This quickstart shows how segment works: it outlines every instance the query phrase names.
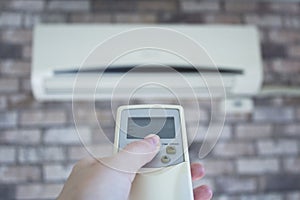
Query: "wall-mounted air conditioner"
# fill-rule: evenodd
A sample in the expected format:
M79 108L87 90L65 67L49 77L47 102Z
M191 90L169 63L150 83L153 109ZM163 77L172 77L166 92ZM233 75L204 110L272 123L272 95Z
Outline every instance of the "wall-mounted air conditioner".
M198 59L197 69L187 64L167 53L162 51L145 50L134 53L117 61L107 69L101 63L101 57L92 65L85 66L84 61L95 47L109 38L122 32L142 27L149 27L149 25L133 25L106 24L102 25L39 25L35 28L34 39L32 75L32 85L34 96L39 100L69 100L73 99L84 100L90 98L93 92L95 99L107 99L111 97L113 91L117 91L119 97L126 96L129 88L133 88L144 80L155 82L161 80L171 83L173 87L177 89L177 94L188 98L190 94L187 89L177 78L176 73L166 70L158 65L154 66L146 62L149 58L156 63L170 67L184 76L196 93L198 97L208 97L206 85L199 77L198 71L205 75L212 82L221 74L226 94L230 96L250 96L255 94L260 90L262 82L262 65L259 41L259 35L255 27L247 26L203 25L150 25L156 27L172 29L187 36L202 46L207 52L218 70L204 60ZM141 97L169 97L168 93L161 88L151 86L137 94ZM126 72L131 71L136 65L142 65L140 70L128 74L126 81L121 84L118 90L114 90L116 84ZM103 73L101 90L95 89L95 84L99 78L99 73ZM191 55L197 57L199 52L190 52ZM81 78L74 84L79 73ZM76 95L72 95L76 84ZM148 36L150 42L152 34ZM107 51L112 51L108 47Z

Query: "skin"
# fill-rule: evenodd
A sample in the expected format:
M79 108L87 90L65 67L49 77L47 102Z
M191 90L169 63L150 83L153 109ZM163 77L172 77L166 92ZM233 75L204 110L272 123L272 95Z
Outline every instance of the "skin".
M78 162L74 167L57 200L96 200L100 199L113 200L127 200L131 188L131 184L135 177L137 171L144 165L152 160L154 156L158 153L160 145L160 138L156 135L149 135L143 140L129 144L124 149L114 156L100 159L101 163L99 160L92 158L86 158ZM212 198L212 192L209 186L203 185L194 189L194 200L208 200ZM191 166L192 181L200 179L204 176L204 169L202 165L198 163L193 163Z

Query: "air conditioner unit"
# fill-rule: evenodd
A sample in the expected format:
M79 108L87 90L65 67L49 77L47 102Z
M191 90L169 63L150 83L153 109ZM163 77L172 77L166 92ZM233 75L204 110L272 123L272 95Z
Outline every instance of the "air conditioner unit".
M120 99L128 93L128 88L133 88L145 81L149 82L164 81L171 84L176 90L178 95L189 98L191 94L186 87L190 87L194 90L197 97L209 97L205 81L199 79L199 72L205 76L212 83L221 75L226 94L236 96L250 96L255 94L260 90L262 83L262 64L258 32L255 27L250 26L200 25L156 25L103 24L99 25L39 25L35 27L34 36L32 79L33 95L39 100L81 100L91 99L91 94L96 99L109 99L114 91ZM103 64L101 55L92 62L83 62L98 45L122 32L149 26L156 28L165 28L175 31L188 37L204 48L213 62L209 63L205 60L198 59L196 65L192 66L167 52L150 49L141 50L119 59L108 67ZM147 98L155 96L165 98L172 96L162 88L154 85L147 85L142 91L137 93L137 97ZM178 72L188 82L189 86L183 85L178 78ZM94 86L99 81L99 74L102 74L101 81L101 90ZM122 84L116 85L126 74L126 80ZM191 56L198 57L199 52L190 52ZM219 88L221 86L212 84L211 87ZM154 37L149 33L149 41ZM133 70L137 65L139 70ZM120 46L125 45L120 42ZM106 50L111 51L111 47Z

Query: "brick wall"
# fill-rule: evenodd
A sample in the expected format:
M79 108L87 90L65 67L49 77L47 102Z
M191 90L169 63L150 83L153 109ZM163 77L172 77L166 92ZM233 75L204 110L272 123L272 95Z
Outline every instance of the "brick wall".
M86 23L196 23L253 24L258 26L260 31L262 52L264 61L264 85L300 86L300 4L295 2L272 2L219 0L209 1L175 0L157 1L61 0L1 0L0 5L0 199L55 199L74 162L88 154L82 147L75 130L72 115L72 105L68 103L41 103L34 100L31 93L30 82L32 27L37 23L75 23L79 22ZM254 97L255 109L253 113L228 115L221 139L211 154L203 160L207 175L201 183L205 182L215 189L215 199L253 199L294 200L300 199L300 139L300 97L278 95L276 96ZM86 104L82 102L80 107L74 111L78 122L78 127L90 150L100 155L110 155L110 150L103 139L106 135L112 141L114 125L108 102L97 102L97 116L104 128L102 132L98 130L93 119L85 109ZM200 102L202 118L200 122L200 134L206 129L210 114L208 104ZM187 126L190 133L197 125L193 120L193 110L186 101ZM198 160L197 154L202 139L195 143L190 148L191 159Z

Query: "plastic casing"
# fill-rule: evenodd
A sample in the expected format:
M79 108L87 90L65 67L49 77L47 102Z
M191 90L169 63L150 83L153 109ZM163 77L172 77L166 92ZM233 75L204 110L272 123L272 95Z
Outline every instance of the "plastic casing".
M229 70L242 70L243 74L235 75L227 73L221 76L229 95L250 96L255 95L261 89L263 77L263 71L259 38L259 33L256 27L252 26L238 25L215 25L159 24L152 25L146 24L74 24L70 25L62 24L40 24L34 27L34 36L31 78L32 91L35 98L42 101L53 101L90 100L92 96L100 100L110 100L115 84L122 79L123 73L117 74L110 74L102 79L101 91L95 91L99 78L99 73L89 73L76 80L78 90L74 96L73 91L76 74L55 75L55 70L78 70L82 63L84 67L93 67L99 69L105 69L107 65L103 61L107 58L101 54L92 58L88 58L89 62L84 64L85 59L96 46L121 33L143 28L153 28L173 30L190 38L204 49L212 59L216 66ZM154 62L167 66L186 66L186 62L182 59L169 53L162 53L165 51L150 51L142 50L124 57L124 59L118 59L117 66L138 66ZM161 84L162 80L176 88L180 89L180 93L176 93L181 97L190 98L194 95L189 91L190 87L183 86L176 75L169 74L149 73L144 73L140 74L133 74L125 76L130 79L122 85L125 89L119 89L118 97L127 99L128 88L134 87L137 81L151 80L151 82L157 82ZM200 98L209 98L209 94L206 89L206 85L197 73L190 73L184 75L195 91L195 95ZM139 97L148 98L154 95L161 98L174 97L161 89L153 88L154 92L137 93L141 96ZM199 70L204 67L214 68L208 58L198 60L195 66L199 66ZM193 58L203 55L197 51L189 52ZM150 41L144 41L152 47L154 38L147 35ZM218 80L218 74L212 74L210 77ZM168 45L173 46L174 40L168 40ZM110 45L107 50L113 49L119 47ZM179 43L183 41L176 41Z
M184 158L184 162L179 164L153 170L151 172L141 173L137 173L137 174L132 184L132 188L129 196L129 200L193 200L193 190L188 151L188 147L186 129L185 125L184 112L182 107L178 105L166 105L148 104L146 105L136 105L122 106L118 108L117 114L115 136L114 147L114 153L118 153L119 139L119 132L118 127L120 127L121 118L121 114L123 110L128 109L151 108L176 109L179 111L179 115L181 123L181 127Z

